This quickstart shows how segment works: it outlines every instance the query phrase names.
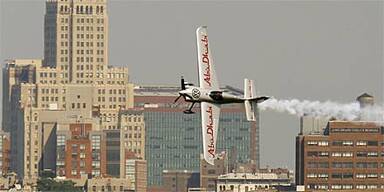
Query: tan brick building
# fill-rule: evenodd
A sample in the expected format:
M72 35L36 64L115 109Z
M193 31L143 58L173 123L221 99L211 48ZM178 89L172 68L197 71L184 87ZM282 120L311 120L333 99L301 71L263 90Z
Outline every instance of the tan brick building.
M0 155L1 153L0 160L0 177L7 175L8 172L9 174L10 168L10 138L9 133L3 132L5 131L0 131Z
M28 59L24 60L18 59L7 60L3 72L3 127L5 131L9 131L11 136L11 167L25 183L35 183L40 171L48 169L55 170L56 166L54 141L56 141L55 132L59 130L68 130L69 124L79 122L92 123L92 127L96 127L100 130L119 130L119 111L133 107L133 84L129 83L128 67L113 67L108 65L108 23L107 0L47 0L44 27L44 59ZM139 149L142 154L144 149Z
M87 186L87 191L92 192L109 191L120 192L124 192L129 191L127 192L135 191L134 186L129 179L121 178L91 178L93 179L88 179Z
M163 179L163 186L166 191L171 192L179 192L188 191L189 188L195 188L199 187L199 173L194 171L182 170L164 170L162 175Z
M125 158L124 169L125 167L124 174L124 178L129 179L134 187L136 192L146 192L147 190L147 162L139 157L139 154L134 154L136 153L127 150L125 153Z

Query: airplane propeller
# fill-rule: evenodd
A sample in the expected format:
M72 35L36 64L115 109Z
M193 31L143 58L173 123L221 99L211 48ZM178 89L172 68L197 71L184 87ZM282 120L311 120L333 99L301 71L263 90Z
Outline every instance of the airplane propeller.
M185 90L186 89L184 77L182 75L181 77L181 90ZM186 98L185 97L185 96L180 93L179 92L179 96L175 99L174 103L175 103L182 97Z

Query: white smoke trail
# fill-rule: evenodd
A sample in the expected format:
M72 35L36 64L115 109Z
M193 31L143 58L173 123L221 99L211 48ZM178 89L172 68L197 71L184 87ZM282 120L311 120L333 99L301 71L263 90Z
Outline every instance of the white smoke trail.
M367 106L363 108L360 108L360 104L357 102L346 104L342 104L334 102L328 101L324 102L314 101L310 101L306 100L302 101L296 99L288 100L278 100L273 98L263 102L258 105L261 110L268 110L266 109L275 110L281 112L287 112L293 115L301 116L306 115L315 117L334 118L340 120L350 120L373 121L378 123L382 125L384 121L384 108L381 106Z

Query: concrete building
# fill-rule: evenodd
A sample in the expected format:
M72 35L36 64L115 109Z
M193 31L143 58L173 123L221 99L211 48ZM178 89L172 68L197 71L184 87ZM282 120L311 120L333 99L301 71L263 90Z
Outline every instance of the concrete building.
M121 192L136 192L133 185L129 179L121 178L91 178L93 179L88 179L87 184L87 191L90 192L110 191Z
M202 140L200 115L199 113L200 109L198 105L194 108L195 114L184 114L183 111L188 107L188 103L180 101L176 104L173 102L178 95L179 87L171 86L141 86L135 88L135 107L139 107L144 108L144 112L146 135L145 155L148 165L148 186L158 186L163 184L162 178L163 170L183 170L200 171L200 155L202 152ZM253 161L256 167L259 168L259 133L258 122L247 122L243 105L239 104L224 105L221 111L220 124L220 129L218 132L218 140L217 147L219 152L226 151L229 158L236 162L248 162ZM242 95L242 92L232 87L226 87L225 90L238 95Z
M0 177L3 176L8 175L8 174L10 171L10 137L9 133L3 132L5 131L0 131Z
M134 153L137 157L141 159L145 159L145 141L146 135L144 117L144 112L143 108L131 108L133 109L122 110L119 114L119 129L121 132L121 141L124 147L121 149L126 150Z
M107 4L107 0L46 0L46 10L44 24L44 67L48 67L56 69L57 74L55 78L60 83L88 83L92 84L99 81L100 71L107 67L108 61L108 25Z
M211 165L207 163L204 159L202 155L201 154L200 163L200 187L201 189L205 189L205 191L215 191L216 189L216 185L217 179L219 175L223 175L228 173L228 161L227 157L225 153L219 155L217 159L214 160L214 165Z
M143 109L141 108L132 108L130 109L120 110L116 117L107 118L107 121L117 121L117 129L109 130L103 130L106 134L107 160L107 173L109 176L116 177L125 178L125 162L128 157L126 152L132 152L135 159L145 159L145 127ZM113 120L113 118L117 118L117 120Z
M384 166L383 156L384 136L384 128L377 123L360 121L358 119L355 121L346 121L334 120L329 122L324 133L320 135L299 135L296 139L296 184L301 186L306 190L353 190L357 191L370 190L375 190L377 191L384 190L384 174L383 170ZM369 103L373 105L373 100L369 98ZM368 103L361 103L362 108ZM358 100L362 99L360 95Z
M187 192L189 188L195 188L199 187L199 173L194 171L182 170L164 170L162 175L163 179L163 185L167 192Z
M317 117L313 117L305 115L300 118L300 135L318 134L322 134L326 128L326 127L328 123L329 119L325 118Z
M134 153L130 151L126 151L125 156L125 163L124 178L130 179L131 182L134 187L136 192L146 192L147 190L147 162L144 160L140 159L139 155Z
M216 191L219 192L223 191L242 192L261 190L273 189L284 186L291 186L291 179L288 174L280 173L282 174L274 173L229 173L224 175L220 175L217 180L217 185Z
M128 81L128 67L113 67L108 65L108 20L106 0L47 0L44 27L44 60L38 59L19 60L21 59L7 60L3 69L3 129L10 132L11 140L11 169L15 171L18 177L23 180L24 184L35 183L41 170L56 170L56 160L51 157L56 157L56 148L53 144L57 141L55 131L67 127L72 123L81 122L98 122L94 124L102 130L119 130L119 111L133 107L133 85Z

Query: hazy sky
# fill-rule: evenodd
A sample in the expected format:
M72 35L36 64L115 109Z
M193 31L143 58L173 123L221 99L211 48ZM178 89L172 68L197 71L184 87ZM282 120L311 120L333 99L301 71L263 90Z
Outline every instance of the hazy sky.
M128 66L131 81L137 84L178 84L180 75L184 75L188 81L197 82L195 30L199 25L208 25L210 44L219 81L223 85L227 84L242 88L243 78L255 79L257 83L258 93L285 99L293 98L326 101L351 102L361 93L367 92L375 96L378 103L382 103L383 89L383 25L384 21L383 8L383 1L310 1L197 1L116 1L109 1L110 36L109 59L111 65ZM1 42L0 59L15 58L42 58L43 50L43 31L44 1L1 0ZM260 145L261 149L261 166L265 165L294 168L295 154L295 137L299 130L299 121L297 117L265 110L261 115Z

